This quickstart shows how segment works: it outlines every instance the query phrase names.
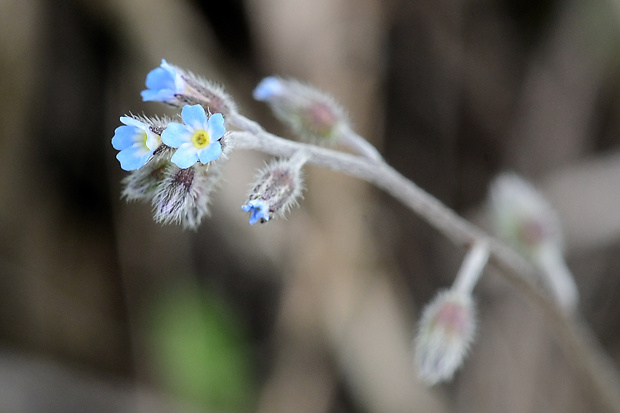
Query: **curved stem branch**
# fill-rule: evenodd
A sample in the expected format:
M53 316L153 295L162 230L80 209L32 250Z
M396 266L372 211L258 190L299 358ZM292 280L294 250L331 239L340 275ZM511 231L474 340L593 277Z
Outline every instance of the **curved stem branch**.
M620 378L612 360L608 358L587 327L577 316L567 317L540 289L534 282L536 278L536 270L518 254L498 240L491 237L477 227L462 218L431 195L382 161L374 161L345 153L312 145L286 140L265 131L256 123L236 113L230 120L236 126L247 131L234 132L228 137L234 148L258 150L272 155L289 157L302 148L308 153L309 158L307 163L331 169L369 182L393 196L439 231L458 246L469 248L477 242L485 242L489 249L489 262L500 270L500 274L513 286L519 290L536 306L553 330L568 359L572 361L601 401L614 411L620 412Z

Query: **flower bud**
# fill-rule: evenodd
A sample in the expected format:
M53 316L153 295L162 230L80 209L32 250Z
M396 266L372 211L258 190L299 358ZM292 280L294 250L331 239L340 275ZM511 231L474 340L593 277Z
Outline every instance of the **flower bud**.
M182 107L188 104L199 104L212 113L221 113L225 116L236 111L236 106L233 100L224 90L221 86L168 63L162 59L161 66L148 73L146 80L147 89L141 92L144 101L159 101L173 106Z
M514 174L503 174L493 181L490 191L490 207L496 234L510 244L526 258L539 268L543 277L543 281L559 305L566 311L573 311L577 304L578 298L578 291L569 269L566 265L562 255L563 242L560 221L555 211L542 195L534 187Z
M259 175L257 181L250 194L248 202L242 206L243 211L250 212L249 224L252 225L257 222L265 223L273 216L284 216L290 207L297 204L297 200L301 194L303 187L301 172L301 168L307 159L307 155L303 152L298 152L292 158L273 162L266 167Z
M475 310L472 295L453 289L439 292L433 301L428 304L423 312L414 344L415 348L414 362L420 378L430 386L442 381L450 380L455 372L462 364L469 347L473 341L476 327Z
M275 116L292 130L300 138L315 144L340 144L369 159L376 161L383 159L376 148L352 129L350 122L343 108L330 96L312 87L293 80L285 80L274 76L263 79L255 89L253 95L256 100L265 101L271 108Z
M343 109L332 97L321 92L314 88L293 80L286 80L275 77L267 77L261 81L254 91L253 95L255 99L266 102L271 108L278 119L291 128L293 132L304 139L316 142L330 141L334 142L339 139L344 129L349 129L349 121Z
M152 201L154 220L165 224L174 223L181 223L184 228L195 229L199 226L203 218L209 215L208 206L211 192L215 189L221 178L219 164L211 165L208 168L199 164L183 169L170 162L163 178L158 186Z
M528 257L536 253L540 248L550 244L561 247L562 241L561 229L558 217L553 209L543 196L535 188L515 174L502 174L492 182L490 192L490 204L493 223L498 236L502 238Z

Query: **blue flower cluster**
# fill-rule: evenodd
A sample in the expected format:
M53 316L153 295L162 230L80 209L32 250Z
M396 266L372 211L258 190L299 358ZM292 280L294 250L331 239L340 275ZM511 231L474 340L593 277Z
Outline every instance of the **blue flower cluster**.
M166 118L138 116L124 116L120 118L122 126L117 127L111 143L118 152L117 157L123 170L131 172L123 181L124 186L122 196L128 200L145 200L151 202L155 221L163 223L179 222L186 228L196 229L208 212L209 196L221 181L220 162L213 162L222 157L224 147L222 141L226 134L225 119L223 113L211 113L210 109L233 107L222 89L199 79L185 71L162 60L161 65L148 73L146 77L146 89L141 92L142 100L161 102L181 109L179 123Z
M117 158L121 164L121 168L128 171L137 170L146 164L153 156L155 152L162 144L168 147L177 149L172 157L171 162L184 169L192 166L197 162L206 164L218 158L222 153L221 139L226 131L223 114L217 113L209 116L202 105L187 105L182 108L181 116L184 123L169 122L161 133L157 134L148 120L144 121L136 118L125 116L120 119L125 126L118 127L112 140L113 147L119 151ZM144 101L156 101L166 103L173 102L179 94L183 94L186 87L186 82L179 69L163 60L161 66L149 72L146 78L147 89L141 92Z
M146 200L151 202L155 221L165 223L179 222L188 228L196 228L207 214L211 192L221 183L221 162L216 162L231 145L226 145L227 133L225 118L237 119L235 104L220 86L162 60L160 66L149 72L146 77L146 89L141 92L143 101L154 101L180 108L180 123L166 118L157 118L126 116L120 118L122 125L116 128L112 142L122 169L131 172L124 180L123 197L128 200ZM283 216L288 209L296 203L302 191L301 169L306 160L306 154L300 152L290 158L271 163L263 172L241 209L250 215L249 224L264 223L274 217ZM288 102L290 94L296 103L299 99L297 89L305 89L297 83L272 77L263 80L254 92L255 99L270 102ZM325 123L323 113L310 110L310 115Z

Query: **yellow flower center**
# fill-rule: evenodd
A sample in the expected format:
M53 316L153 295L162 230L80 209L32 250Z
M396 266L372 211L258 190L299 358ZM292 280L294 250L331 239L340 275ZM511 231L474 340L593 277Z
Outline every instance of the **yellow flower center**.
M199 149L200 149L204 148L210 144L210 137L206 130L202 130L197 130L192 137L192 141L193 145Z
M148 142L148 137L147 133L143 131L141 134L141 140L143 141L144 145L147 149L149 149L148 147L147 140Z

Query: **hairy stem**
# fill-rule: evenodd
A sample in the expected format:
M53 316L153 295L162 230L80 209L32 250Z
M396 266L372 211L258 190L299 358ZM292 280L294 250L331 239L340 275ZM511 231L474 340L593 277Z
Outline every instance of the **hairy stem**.
M581 373L600 401L616 412L620 412L620 377L612 361L601 348L585 323L577 315L565 315L533 281L538 278L535 268L502 242L491 237L444 205L438 200L384 162L365 158L316 146L287 140L266 132L256 123L238 114L232 114L229 119L230 123L245 131L231 133L228 138L234 148L258 150L276 156L289 157L302 148L309 156L307 163L331 169L369 182L393 196L439 231L458 246L469 248L476 243L485 243L489 249L489 261L510 284L522 292L538 309L555 334L567 357Z

